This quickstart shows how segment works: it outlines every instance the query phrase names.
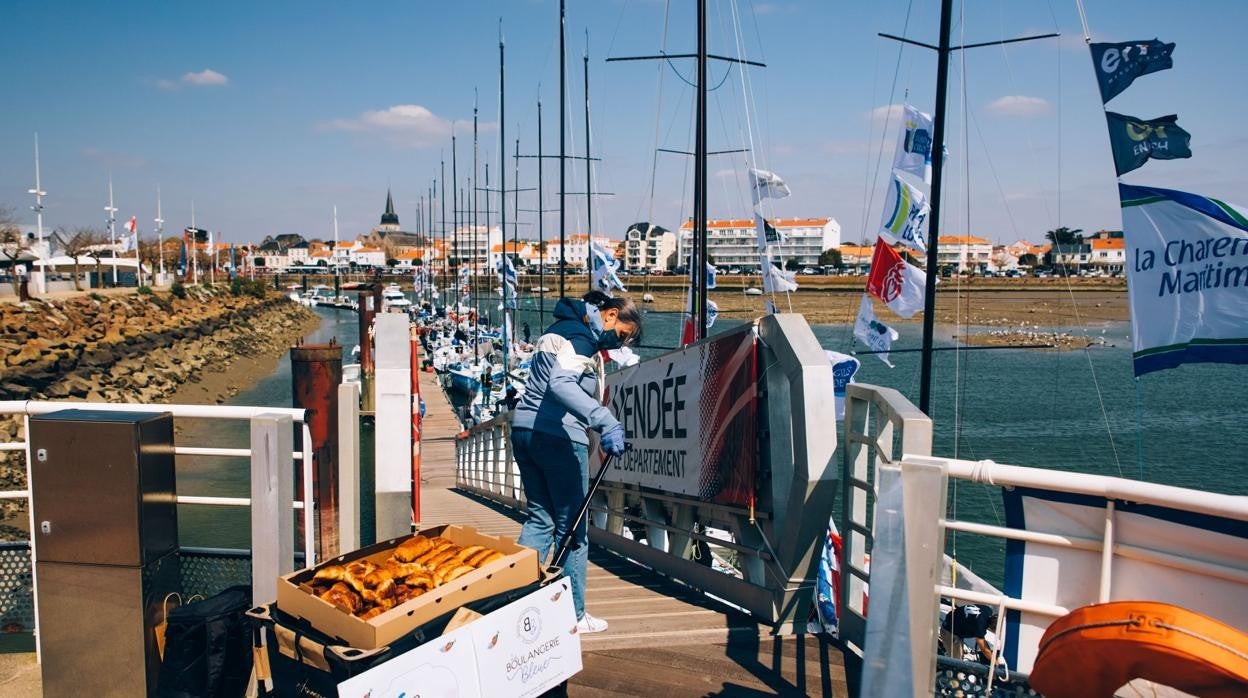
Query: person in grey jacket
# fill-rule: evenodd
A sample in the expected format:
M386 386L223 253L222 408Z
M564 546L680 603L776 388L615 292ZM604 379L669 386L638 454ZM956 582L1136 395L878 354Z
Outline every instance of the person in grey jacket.
M637 342L641 333L641 315L632 301L591 290L582 300L560 299L553 311L555 322L538 338L525 390L513 416L512 445L528 504L528 515L517 543L535 548L543 560L568 529L588 491L588 429L600 433L600 446L607 454L620 455L625 451L625 429L602 402L603 364L601 352ZM571 582L579 632L589 633L606 630L607 622L585 613L584 596L588 549L587 524L582 520L576 531L577 548L567 557L563 570Z

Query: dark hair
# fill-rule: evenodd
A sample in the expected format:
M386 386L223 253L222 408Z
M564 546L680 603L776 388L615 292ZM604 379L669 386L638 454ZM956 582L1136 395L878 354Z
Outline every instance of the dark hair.
M629 344L635 345L639 343L642 335L642 319L641 314L636 305L631 300L621 297L613 297L599 290L591 290L581 298L586 304L591 305L601 310L618 310L618 321L630 324L636 328L629 338Z

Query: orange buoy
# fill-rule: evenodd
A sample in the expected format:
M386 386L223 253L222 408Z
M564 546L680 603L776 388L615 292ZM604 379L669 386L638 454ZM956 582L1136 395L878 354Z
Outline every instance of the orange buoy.
M1240 697L1248 695L1248 635L1212 618L1169 604L1157 602L1125 601L1085 606L1055 621L1044 633L1029 681L1031 687L1045 695L1072 698L1111 698L1116 690L1134 679L1144 679L1207 698Z

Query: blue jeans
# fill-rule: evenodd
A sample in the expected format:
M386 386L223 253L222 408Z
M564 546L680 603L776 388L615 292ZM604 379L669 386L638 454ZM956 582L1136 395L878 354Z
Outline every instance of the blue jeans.
M586 445L575 443L566 438L528 429L517 428L512 430L513 454L518 465L528 505L528 514L517 543L536 549L540 560L544 560L566 532L588 490L588 449ZM570 553L562 570L571 582L575 609L578 620L584 615L584 597L588 550L587 524L583 519L576 532L577 548Z

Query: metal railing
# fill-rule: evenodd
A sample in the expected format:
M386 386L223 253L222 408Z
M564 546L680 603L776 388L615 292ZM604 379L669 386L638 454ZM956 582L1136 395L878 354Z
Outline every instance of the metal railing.
M799 315L775 315L761 319L757 327L759 372L760 464L756 508L705 501L695 496L662 491L633 484L604 481L591 507L591 541L746 611L784 633L803 630L810 610L819 554L837 488L837 473L832 460L836 437L831 368L811 330ZM473 427L456 446L457 487L511 507L524 509L524 492L510 446L510 414Z
M197 495L176 495L178 505L250 508L250 552L251 561L253 597L258 604L275 598L277 576L294 570L296 533L290 511L301 511L304 534L302 560L317 560L315 508L304 503L314 502L312 444L304 409L266 407L98 403L47 401L0 401L0 416L23 416L23 434L29 435L30 417L70 409L123 412L168 412L176 419L249 421L249 446L244 448L175 445L174 456L189 456L250 459L250 497L232 497ZM37 530L30 498L30 443L25 440L0 443L0 452L21 452L25 459L27 489L0 491L0 499L26 499L31 531ZM340 499L337 524L347 535L340 537L341 546L351 546L358 542L358 526L348 523L358 521L358 494L353 491ZM342 386L339 431L351 430L358 421L358 386ZM341 482L355 482L358 477L358 448L343 448L338 466ZM302 476L302 497L296 501L293 490L294 464L298 461ZM30 542L32 563L37 559L37 545L33 535ZM299 429L301 449L294 449L295 428Z
M1124 514L1152 508L1180 512L1179 521L1207 517L1248 523L1248 499L1105 476L930 456L933 423L895 390L856 383L847 388L843 460L843 505L839 521L843 539L839 619L840 640L861 657L868 648L867 587L872 582L871 565L878 565L894 590L872 587L876 605L906 600L908 617L894 621L892 628L906 628L909 643L898 655L910 658L914 695L930 695L931 683L923 680L934 675L938 603L949 598L956 605L973 603L998 609L993 667L1010 641L1006 614L1032 614L1041 627L1083 605L1122 599L1122 581L1115 582L1115 570L1125 562L1150 565L1156 577L1174 572L1181 588L1193 588L1208 579L1213 586L1230 584L1248 589L1248 549L1226 550L1215 560L1205 551L1152 545L1120 534ZM1020 585L1013 593L1003 593L986 584L944 554L946 533L973 537L961 544L1015 541L1043 546L1042 550L1079 551L1098 556L1099 569L1085 573L1066 570L1049 584ZM1078 524L1086 533L971 521L946 510L951 480L983 488L988 497L1003 497L1007 491L1050 492L1057 501L1076 501L1091 509ZM1127 585L1137 593L1142 586L1154 587L1162 599L1173 585L1137 578ZM893 551L873 556L877 535L891 536ZM1024 661L1020 647L1019 659L1023 672L1014 678L1025 681L1031 660ZM986 688L990 692L996 675L986 670Z

